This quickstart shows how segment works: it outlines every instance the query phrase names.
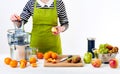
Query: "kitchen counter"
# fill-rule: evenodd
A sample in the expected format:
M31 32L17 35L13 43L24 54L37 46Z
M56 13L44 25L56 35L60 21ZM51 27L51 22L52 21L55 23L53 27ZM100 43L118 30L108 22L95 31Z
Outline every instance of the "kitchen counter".
M8 65L4 64L4 58L7 57L8 57L8 55L2 54L0 54L0 74L28 74L26 73L31 74L79 74L77 73L81 74L79 73L85 74L89 74L87 73L92 74L103 74L101 73L108 74L116 74L120 73L120 64L118 68L114 69L110 68L108 64L101 64L103 65L99 68L95 68L90 64L84 64L84 67L45 67L43 66L44 62L44 60L38 60L37 64L38 62L38 67L34 68L29 65L25 68L23 69L19 68L21 67L13 68L12 68ZM117 57L118 59L119 54Z

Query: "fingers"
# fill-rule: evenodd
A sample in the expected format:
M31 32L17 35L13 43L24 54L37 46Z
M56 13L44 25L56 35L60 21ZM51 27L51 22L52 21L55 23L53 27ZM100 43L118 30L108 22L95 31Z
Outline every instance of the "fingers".
M20 21L20 16L16 15L18 14L14 14L12 15L11 15L10 19L12 22L19 21Z
M13 22L17 20L17 18L13 15L12 14L10 20Z
M63 26L58 26L56 27L59 33L63 32L65 29L65 27Z
M52 30L52 34L57 35L58 33L58 29L56 27L52 27L51 32Z
M62 31L63 33L63 27L59 26L54 27L51 29L53 29L52 33L55 35L57 35L61 33Z
M59 34L61 31L61 27L59 26L56 27L58 32Z

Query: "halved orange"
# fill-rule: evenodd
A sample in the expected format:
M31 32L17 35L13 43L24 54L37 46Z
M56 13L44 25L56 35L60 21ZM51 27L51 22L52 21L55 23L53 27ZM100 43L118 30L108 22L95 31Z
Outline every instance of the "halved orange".
M23 61L24 62L26 66L27 64L27 60L23 59L20 60L20 65Z
M31 66L33 67L37 67L37 63L32 63Z

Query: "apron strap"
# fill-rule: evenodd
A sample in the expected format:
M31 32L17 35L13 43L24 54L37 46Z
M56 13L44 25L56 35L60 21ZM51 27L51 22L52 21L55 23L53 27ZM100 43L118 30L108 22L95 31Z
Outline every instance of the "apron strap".
M34 7L35 9L37 6L37 0L35 0Z

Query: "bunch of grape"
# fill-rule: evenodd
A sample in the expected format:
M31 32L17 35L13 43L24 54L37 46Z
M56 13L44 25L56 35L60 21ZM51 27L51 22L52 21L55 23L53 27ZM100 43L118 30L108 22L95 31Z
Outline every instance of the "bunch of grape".
M106 48L106 44L100 44L99 47L99 53L102 54L107 54L109 50L110 49Z
M119 49L117 49L119 48L115 46L114 48L112 45L105 43L107 44L101 44L99 45L99 49L98 49L100 54L115 53L117 53Z

